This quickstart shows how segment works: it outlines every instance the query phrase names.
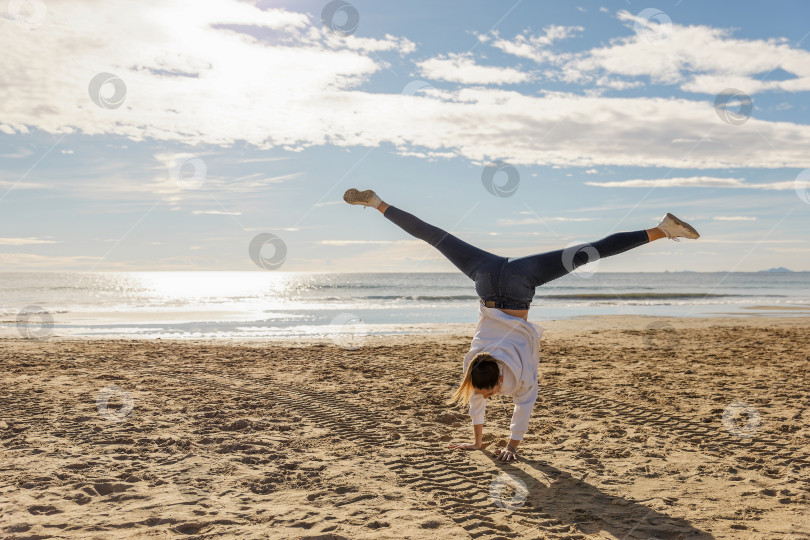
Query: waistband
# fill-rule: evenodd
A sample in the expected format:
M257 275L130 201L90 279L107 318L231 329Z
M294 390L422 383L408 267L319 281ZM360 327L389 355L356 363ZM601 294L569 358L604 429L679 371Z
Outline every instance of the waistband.
M524 310L528 310L530 306L529 304L520 304L504 302L499 300L495 300L485 301L483 299L479 299L479 302L486 307L494 308L509 309Z

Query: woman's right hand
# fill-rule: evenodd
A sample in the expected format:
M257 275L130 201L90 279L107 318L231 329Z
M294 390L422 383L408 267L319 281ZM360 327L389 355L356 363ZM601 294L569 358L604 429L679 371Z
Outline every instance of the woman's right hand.
M450 449L475 450L481 449L484 445L481 443L452 443L448 445L449 450Z

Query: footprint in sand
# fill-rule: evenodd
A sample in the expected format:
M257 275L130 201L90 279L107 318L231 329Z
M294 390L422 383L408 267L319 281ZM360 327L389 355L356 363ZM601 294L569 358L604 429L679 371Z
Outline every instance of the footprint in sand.
M171 493L165 500L170 504L178 504L187 505L196 509L204 508L210 513L218 513L225 505L219 494L228 488L235 467L227 458L216 455L190 455L175 465L176 472L169 472L163 473L166 485Z

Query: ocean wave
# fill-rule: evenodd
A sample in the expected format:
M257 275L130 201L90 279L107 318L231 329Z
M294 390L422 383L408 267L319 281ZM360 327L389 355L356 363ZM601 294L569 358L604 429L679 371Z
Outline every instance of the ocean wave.
M759 298L770 297L784 297L784 295L738 294L720 294L689 292L664 292L660 293L648 292L633 292L631 293L578 293L535 295L534 300L541 300L557 301L568 300L582 301L595 300L627 301L650 300L688 300L755 297ZM323 300L339 301L356 300L422 301L467 301L480 299L477 295L367 295L358 297L334 296L327 297Z
M363 297L364 299L383 300L398 300L433 301L450 300L448 301L459 300L478 300L479 297L475 295L370 295Z
M570 294L544 295L538 297L548 300L598 300L602 299L611 300L621 299L634 300L648 299L652 300L669 299L694 299L753 296L761 297L765 295L725 294L695 293L658 293L637 292L633 293L592 293ZM766 295L768 296L782 296L784 295Z

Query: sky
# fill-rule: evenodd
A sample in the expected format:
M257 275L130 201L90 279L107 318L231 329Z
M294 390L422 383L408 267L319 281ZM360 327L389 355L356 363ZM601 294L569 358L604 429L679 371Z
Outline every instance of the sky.
M341 197L347 188L373 189L387 202L494 254L518 257L593 241L613 233L651 228L669 211L700 231L700 240L660 240L599 262L600 272L755 271L776 267L810 271L810 2L698 2L694 0L635 2L445 1L441 2L169 0L130 2L13 0L0 7L0 259L3 271L107 271L230 270L340 272L456 272L434 247L414 238L373 209L345 204Z

